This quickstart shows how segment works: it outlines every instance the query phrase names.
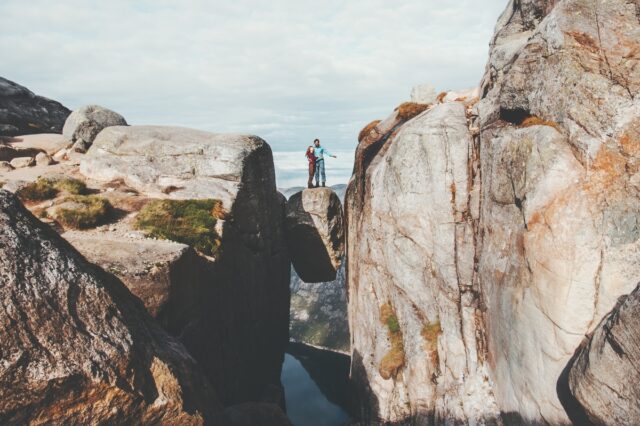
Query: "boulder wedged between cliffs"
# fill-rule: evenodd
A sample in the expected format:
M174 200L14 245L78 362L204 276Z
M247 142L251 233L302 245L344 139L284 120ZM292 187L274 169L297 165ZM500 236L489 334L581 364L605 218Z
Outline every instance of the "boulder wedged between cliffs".
M341 265L345 250L344 245L344 230L342 205L336 193L329 188L314 188L301 191L291 196L286 205L285 228L286 238L294 268L303 281L310 283L333 281Z

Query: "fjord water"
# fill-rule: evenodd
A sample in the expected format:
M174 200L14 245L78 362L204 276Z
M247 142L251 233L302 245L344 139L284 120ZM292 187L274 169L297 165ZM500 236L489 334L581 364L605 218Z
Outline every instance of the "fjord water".
M345 424L349 418L346 408L348 392L349 357L342 355L297 344L292 344L285 356L281 380L285 390L285 394L287 414L295 426L335 426Z

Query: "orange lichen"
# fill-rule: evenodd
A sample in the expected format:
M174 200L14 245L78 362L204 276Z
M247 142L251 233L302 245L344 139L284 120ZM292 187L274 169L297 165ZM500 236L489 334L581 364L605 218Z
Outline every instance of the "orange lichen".
M549 126L555 128L558 132L562 132L562 127L558 123L553 121L545 120L537 116L531 115L523 120L518 126L524 128L538 125Z
M365 126L360 132L358 136L358 142L362 141L365 137L369 135L374 128L382 121L380 120L374 120Z
M583 32L572 31L567 33L569 35L579 44L583 47L592 52L598 52L599 50L598 44L595 39Z

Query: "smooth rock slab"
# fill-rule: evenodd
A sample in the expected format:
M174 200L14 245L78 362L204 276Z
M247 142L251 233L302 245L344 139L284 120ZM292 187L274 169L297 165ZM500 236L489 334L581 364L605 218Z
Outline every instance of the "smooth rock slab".
M34 165L35 165L35 159L32 157L16 157L10 161L10 165L15 168L19 168L30 167Z
M80 165L80 171L87 177L101 181L121 179L130 187L151 196L185 199L218 198L222 200L226 208L231 207L239 188L243 173L243 169L249 155L265 143L259 137L245 135L219 134L178 127L150 126L109 127L100 133Z
M178 341L169 335L148 315L143 306L116 277L87 262L74 248L30 213L8 192L0 190L0 339L2 346L0 357L0 424L135 424L220 424L221 407L211 386L196 363Z
M286 237L295 270L303 281L310 283L335 280L337 271L341 265L344 252L344 232L342 207L339 197L329 188L317 188L304 190L291 196L287 204L285 224Z

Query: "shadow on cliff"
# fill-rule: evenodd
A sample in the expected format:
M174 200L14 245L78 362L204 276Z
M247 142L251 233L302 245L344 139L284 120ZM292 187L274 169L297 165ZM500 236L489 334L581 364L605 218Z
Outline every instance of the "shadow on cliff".
M290 260L284 240L284 199L276 191L271 148L265 143L247 156L244 163L240 188L235 201L224 222L221 244L215 261L200 286L197 313L181 331L180 336L190 352L203 367L225 406L251 401L276 402L283 406L284 400L280 383L280 376L286 347L288 343Z

